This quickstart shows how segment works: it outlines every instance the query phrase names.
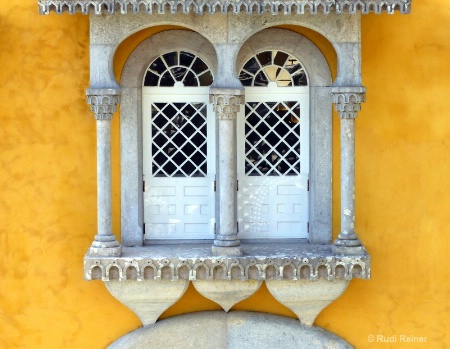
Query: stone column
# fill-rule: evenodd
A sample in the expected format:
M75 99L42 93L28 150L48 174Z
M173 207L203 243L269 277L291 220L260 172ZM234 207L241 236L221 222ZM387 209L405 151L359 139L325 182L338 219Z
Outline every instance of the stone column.
M210 93L210 101L213 105L218 125L217 130L218 141L217 146L217 158L218 162L217 183L216 190L218 194L219 215L218 220L218 228L212 248L213 255L241 255L242 253L239 241L237 237L237 171L236 158L237 154L236 139L236 118L240 108L240 104L244 104L244 90L239 89L211 88Z
M365 87L336 87L332 89L333 101L339 114L340 122L341 146L341 231L338 237L334 242L333 251L338 254L360 254L366 252L355 232L355 184L354 167L355 157L355 144L354 121L361 108L361 103L365 101Z
M121 247L112 232L112 217L111 176L111 120L114 113L120 100L120 91L115 89L87 89L87 101L95 115L97 126L97 202L98 230L94 240L87 254L97 256L121 256Z

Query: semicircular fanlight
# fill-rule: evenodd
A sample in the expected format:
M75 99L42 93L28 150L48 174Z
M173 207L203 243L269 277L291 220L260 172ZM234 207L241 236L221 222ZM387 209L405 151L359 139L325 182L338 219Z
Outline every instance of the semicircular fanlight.
M184 51L173 51L161 55L152 62L147 69L144 77L143 86L155 86L162 87L185 86L194 87L203 86L210 86L213 81L213 76L211 70L203 60L194 54Z
M267 50L259 53L250 58L244 65L240 72L239 77L241 83L245 86L253 87L264 86L293 87L291 86L308 86L308 78L305 70L297 58L282 51L276 50Z

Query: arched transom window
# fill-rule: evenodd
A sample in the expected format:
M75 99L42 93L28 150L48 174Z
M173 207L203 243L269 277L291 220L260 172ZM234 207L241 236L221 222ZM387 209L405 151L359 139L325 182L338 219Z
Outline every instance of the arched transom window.
M213 78L211 71L207 64L200 58L193 54L185 51L172 51L162 55L153 61L149 66L145 75L143 86L173 87L186 86L194 87L205 86L209 86L212 84Z
M241 83L245 86L276 86L281 87L304 86L308 86L308 79L305 71L303 67L300 63L297 58L282 51L274 50L269 50L258 53L247 61L243 67L239 76Z

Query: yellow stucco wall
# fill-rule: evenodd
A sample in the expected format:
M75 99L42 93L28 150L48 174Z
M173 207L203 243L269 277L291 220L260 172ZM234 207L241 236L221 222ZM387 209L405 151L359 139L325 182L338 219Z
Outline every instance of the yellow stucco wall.
M138 318L109 295L100 281L88 282L82 280L82 259L96 231L96 188L95 123L83 96L89 83L88 20L87 16L38 16L36 0L2 1L0 8L0 189L0 348L102 348L122 335L140 326ZM363 80L368 89L367 100L357 121L356 179L357 183L357 230L372 256L372 281L355 280L342 297L319 315L316 323L344 337L358 348L448 348L450 344L450 287L447 257L450 241L450 5L441 0L415 1L412 15L370 15L363 18ZM272 312L292 316L288 310L277 303L263 287L255 296L233 308ZM163 316L171 316L184 312L219 308L214 303L203 298L191 287L183 298ZM113 121L114 234L119 234L118 116ZM396 343L368 343L368 335L397 336ZM401 335L426 336L428 342L415 344L399 342ZM339 231L338 201L334 201L334 234ZM336 198L338 193L338 164L335 160L334 181ZM338 135L338 122L336 117L334 133ZM337 160L337 142L334 153Z

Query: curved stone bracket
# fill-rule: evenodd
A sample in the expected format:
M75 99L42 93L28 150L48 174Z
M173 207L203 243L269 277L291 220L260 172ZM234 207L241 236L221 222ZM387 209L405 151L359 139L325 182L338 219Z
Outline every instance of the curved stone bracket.
M317 281L301 280L294 281L290 280L266 280L266 284L269 291L277 300L295 313L303 325L312 326L319 313L326 307L344 293L350 281L342 280L327 281L322 279Z
M212 281L199 280L193 281L193 285L200 294L209 299L217 303L227 312L236 304L241 301L246 299L252 295L258 290L262 283L262 281L252 280L245 281L235 280L216 280Z
M128 281L124 282L112 281L105 282L106 287L111 294L135 313L140 319L143 325L147 325L154 324L162 313L179 300L186 290L190 281L183 280L168 282L156 282L148 281Z

